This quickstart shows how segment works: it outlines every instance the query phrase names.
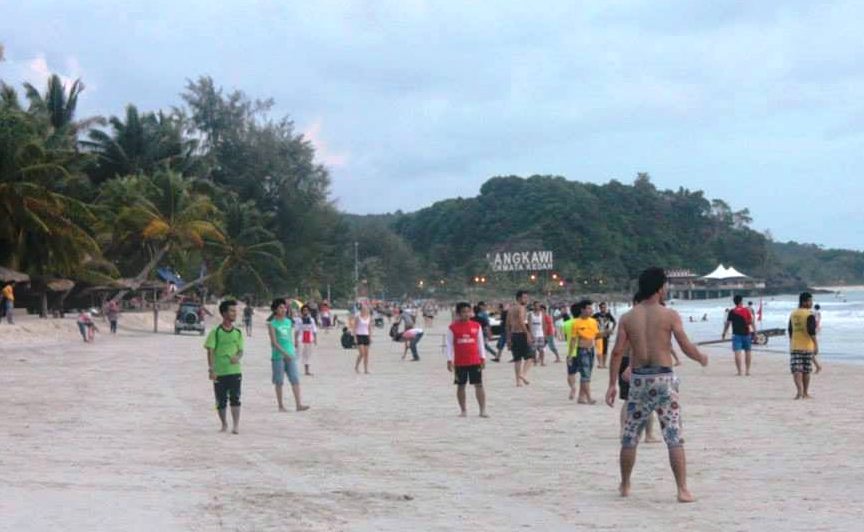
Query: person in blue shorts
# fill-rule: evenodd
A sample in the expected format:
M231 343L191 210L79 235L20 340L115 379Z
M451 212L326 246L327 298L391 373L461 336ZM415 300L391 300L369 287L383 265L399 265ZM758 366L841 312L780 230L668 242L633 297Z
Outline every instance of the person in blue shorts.
M740 295L735 295L733 299L735 307L728 312L721 339L725 339L728 332L731 326L732 332L732 349L734 353L738 377L742 375L742 354L746 355L745 357L745 375L750 376L751 360L752 336L755 331L753 314L748 308L743 305L743 297Z

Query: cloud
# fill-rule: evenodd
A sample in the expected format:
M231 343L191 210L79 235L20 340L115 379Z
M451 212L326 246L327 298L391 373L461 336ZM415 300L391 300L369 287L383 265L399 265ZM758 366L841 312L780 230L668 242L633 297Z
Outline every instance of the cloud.
M340 168L345 166L349 159L347 153L340 153L332 151L328 144L324 139L322 135L323 123L323 119L317 117L303 132L303 136L313 144L316 154L316 159L322 164L329 168Z
M77 79L82 78L82 71L78 61L73 55L66 58L63 69L59 69L49 64L45 52L39 52L28 58L15 58L10 53L4 65L0 67L5 82L16 87L27 81L41 91L46 85L48 80L52 74L57 74L65 86L70 86Z

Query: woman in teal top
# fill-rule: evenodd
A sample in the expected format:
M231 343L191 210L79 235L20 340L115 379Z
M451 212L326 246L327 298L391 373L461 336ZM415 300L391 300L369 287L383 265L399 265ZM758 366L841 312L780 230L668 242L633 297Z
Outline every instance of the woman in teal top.
M294 344L293 320L287 316L288 305L284 299L278 298L273 300L271 307L273 315L268 324L268 329L271 345L271 355L272 379L275 389L279 411L286 411L283 404L283 393L282 389L285 375L287 374L295 400L296 410L301 412L310 408L302 404L300 391L299 376L296 361L296 352Z

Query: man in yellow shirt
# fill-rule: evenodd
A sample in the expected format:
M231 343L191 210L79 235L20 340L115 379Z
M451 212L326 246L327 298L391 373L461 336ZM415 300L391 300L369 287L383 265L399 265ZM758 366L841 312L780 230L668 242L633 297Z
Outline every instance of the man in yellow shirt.
M790 339L790 367L797 392L795 399L810 399L809 388L813 359L818 354L817 325L816 317L811 310L813 303L813 297L809 292L804 292L799 295L799 307L791 313L788 324L788 331Z
M579 302L574 310L579 311L579 317L572 320L570 338L568 348L568 381L571 386L571 393L570 397L572 400L575 390L575 374L580 373L580 383L578 404L596 404L590 394L590 383L595 357L595 341L601 337L598 321L592 317L593 311L593 302L586 299Z
M8 324L14 324L13 314L15 297L14 296L14 287L16 283L12 280L7 282L2 289L2 295L5 314Z

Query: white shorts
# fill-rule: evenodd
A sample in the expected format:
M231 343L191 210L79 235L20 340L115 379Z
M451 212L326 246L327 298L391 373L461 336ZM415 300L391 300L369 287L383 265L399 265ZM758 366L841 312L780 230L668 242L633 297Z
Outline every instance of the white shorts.
M309 365L313 354L314 347L316 347L311 343L307 344L303 343L301 347L301 357L304 365Z

